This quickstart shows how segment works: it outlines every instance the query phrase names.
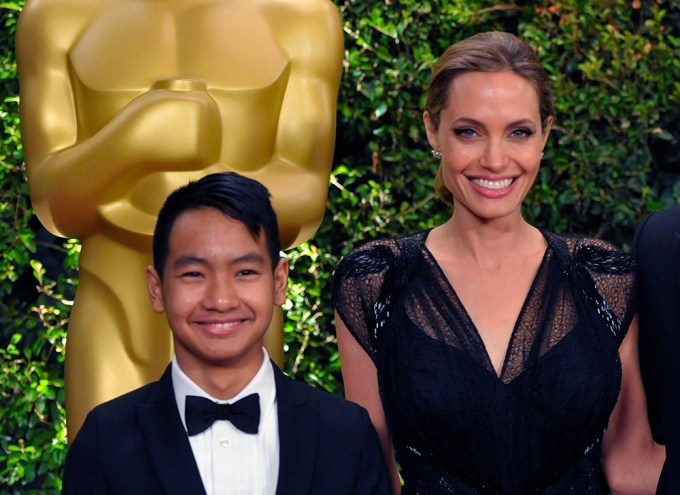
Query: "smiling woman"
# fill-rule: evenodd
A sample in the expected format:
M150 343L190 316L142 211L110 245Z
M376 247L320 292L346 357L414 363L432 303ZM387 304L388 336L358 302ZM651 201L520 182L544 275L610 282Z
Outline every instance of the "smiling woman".
M440 179L445 190L456 199L455 215L471 215L486 219L513 214L519 210L538 173L541 155L549 134L552 116L547 118L547 123L543 127L539 107L538 95L529 81L509 70L489 73L471 72L462 74L450 83L448 102L435 120L427 110L423 115L430 144L442 154Z
M621 493L654 493L665 451L652 443L635 353L637 334L634 303L635 272L632 260L611 245L596 239L564 237L532 227L522 216L522 203L535 181L553 120L553 99L546 74L531 48L512 34L489 31L450 46L433 69L423 118L429 142L441 162L436 184L441 197L454 206L450 220L430 230L402 238L369 242L346 257L337 268L334 291L338 340L347 397L367 407L380 436L384 454L391 469L393 493L401 493L393 448L404 480L404 494L557 494L570 493L609 494L608 482ZM635 487L621 483L621 473L634 473Z

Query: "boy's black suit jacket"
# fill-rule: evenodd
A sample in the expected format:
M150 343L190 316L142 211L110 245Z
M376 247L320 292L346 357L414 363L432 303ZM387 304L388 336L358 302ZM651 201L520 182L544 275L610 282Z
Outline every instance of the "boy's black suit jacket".
M64 495L126 494L189 495L205 493L189 442L177 409L169 366L160 380L96 407L90 414L70 447L66 461L63 488ZM280 462L277 495L376 495L389 493L386 471L376 434L364 409L333 395L288 378L274 364L280 443Z

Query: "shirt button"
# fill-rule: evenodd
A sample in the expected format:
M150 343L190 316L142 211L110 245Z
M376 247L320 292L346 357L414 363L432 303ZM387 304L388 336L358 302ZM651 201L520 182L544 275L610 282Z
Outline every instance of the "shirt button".
M230 443L228 439L222 439L221 441L220 439L219 445L223 448L229 447Z

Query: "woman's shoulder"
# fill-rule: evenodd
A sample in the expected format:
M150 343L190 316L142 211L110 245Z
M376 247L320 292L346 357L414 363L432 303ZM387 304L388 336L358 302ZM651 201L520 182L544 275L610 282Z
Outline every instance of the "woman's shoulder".
M592 304L595 311L615 336L620 344L636 311L636 265L633 258L608 241L589 237L562 236L553 234L548 237L555 248L567 280Z
M377 337L375 323L387 313L389 305L388 301L393 290L406 279L426 235L422 232L403 237L368 241L355 248L341 260L334 273L332 291L332 298L337 312L352 334L373 359L375 358L374 341Z
M551 234L548 235L559 252L560 248L568 257L570 262L593 273L607 275L623 275L634 274L636 270L636 264L634 258L609 241L591 237Z
M377 239L368 241L355 248L343 258L338 266L338 272L346 277L361 276L383 273L392 266L403 256L410 246L419 246L423 241L426 236L426 232L418 232L407 236L385 239Z

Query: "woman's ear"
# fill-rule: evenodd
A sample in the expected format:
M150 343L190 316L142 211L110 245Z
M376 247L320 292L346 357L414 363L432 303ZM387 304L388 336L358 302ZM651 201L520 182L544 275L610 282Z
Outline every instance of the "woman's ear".
M549 116L546 121L546 123L542 132L543 134L543 146L545 146L551 130L554 121L554 117L553 116Z
M428 141L431 147L436 150L440 150L439 142L438 137L438 133L434 123L428 111L423 111L423 120L425 127Z

